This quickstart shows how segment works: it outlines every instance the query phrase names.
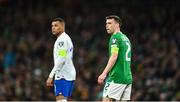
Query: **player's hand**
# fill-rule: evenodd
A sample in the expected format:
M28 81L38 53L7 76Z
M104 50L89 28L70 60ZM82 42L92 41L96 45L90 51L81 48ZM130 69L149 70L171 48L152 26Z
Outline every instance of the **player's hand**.
M48 78L46 82L46 85L49 86L53 86L53 78Z
M103 73L98 77L98 82L99 84L103 84L105 79L107 75Z

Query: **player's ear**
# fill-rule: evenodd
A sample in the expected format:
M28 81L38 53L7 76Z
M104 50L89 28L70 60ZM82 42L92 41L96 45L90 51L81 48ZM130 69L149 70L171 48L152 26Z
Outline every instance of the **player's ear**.
M61 23L61 25L65 30L65 24L63 23Z
M65 23L61 22L61 24L64 28L65 27Z

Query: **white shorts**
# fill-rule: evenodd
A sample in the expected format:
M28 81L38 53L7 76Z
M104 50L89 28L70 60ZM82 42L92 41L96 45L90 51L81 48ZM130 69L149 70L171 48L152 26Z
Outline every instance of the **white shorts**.
M113 81L111 82L106 82L105 86L104 87L103 93L103 97L114 98L112 99L119 100L130 100L131 92L132 84L122 84L114 83Z

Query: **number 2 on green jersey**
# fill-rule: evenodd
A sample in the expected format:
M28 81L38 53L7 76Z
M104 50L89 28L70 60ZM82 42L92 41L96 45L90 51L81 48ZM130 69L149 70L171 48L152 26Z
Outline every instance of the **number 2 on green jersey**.
M131 59L132 58L128 57L128 53L130 52L130 46L129 42L126 42L126 44L128 47L126 51L126 61L131 61Z

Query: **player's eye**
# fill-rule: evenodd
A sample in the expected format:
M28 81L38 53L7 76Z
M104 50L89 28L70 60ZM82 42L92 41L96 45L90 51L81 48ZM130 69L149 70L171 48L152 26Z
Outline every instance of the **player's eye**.
M59 25L54 25L56 27Z

